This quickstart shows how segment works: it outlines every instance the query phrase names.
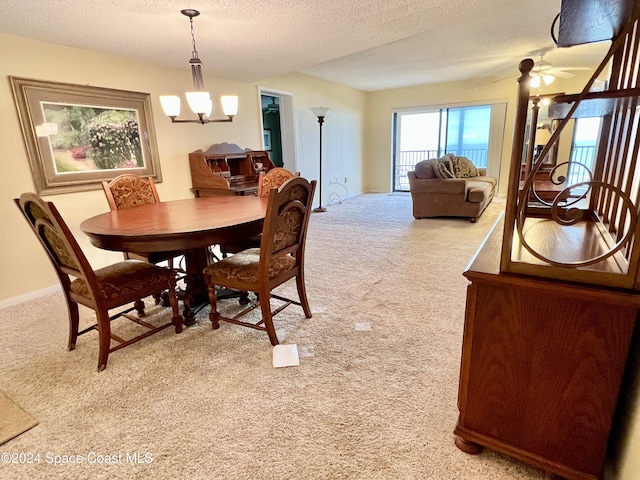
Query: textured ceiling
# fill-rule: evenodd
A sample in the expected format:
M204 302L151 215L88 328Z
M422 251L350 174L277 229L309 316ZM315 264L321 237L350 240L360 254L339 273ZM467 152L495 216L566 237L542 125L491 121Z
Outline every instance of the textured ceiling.
M549 33L553 19L559 11L561 0L323 0L203 0L182 2L155 0L3 0L0 32L85 49L134 58L161 65L186 68L191 54L189 19L179 13L182 8L194 8L202 13L194 21L197 46L206 74L247 82L254 82L292 72L301 72L333 82L369 91L482 77L500 78L516 74L520 59L549 50L544 59L556 66L593 66L603 58L609 42L563 49L556 49Z

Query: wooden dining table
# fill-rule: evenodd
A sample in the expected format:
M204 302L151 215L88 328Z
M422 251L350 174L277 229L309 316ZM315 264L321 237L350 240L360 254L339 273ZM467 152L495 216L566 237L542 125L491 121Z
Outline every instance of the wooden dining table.
M204 281L203 270L212 260L209 247L218 244L241 240L261 233L269 197L243 196L223 196L177 200L139 206L123 210L111 211L94 216L82 222L80 228L90 239L91 244L105 250L145 253L176 250L185 252L185 291L183 296L185 325L195 324L194 315L200 307L208 302L206 285Z

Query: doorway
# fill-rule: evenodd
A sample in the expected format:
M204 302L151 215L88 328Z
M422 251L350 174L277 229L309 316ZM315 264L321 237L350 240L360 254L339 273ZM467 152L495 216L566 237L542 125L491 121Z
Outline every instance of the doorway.
M271 161L277 167L283 167L281 129L280 102L280 98L275 96L267 95L262 94L261 99L263 127L263 140L264 148L268 153Z
M295 153L295 144L292 93L259 87L259 92L263 137L263 147L268 153L271 160L276 167L284 167L291 171L298 171Z

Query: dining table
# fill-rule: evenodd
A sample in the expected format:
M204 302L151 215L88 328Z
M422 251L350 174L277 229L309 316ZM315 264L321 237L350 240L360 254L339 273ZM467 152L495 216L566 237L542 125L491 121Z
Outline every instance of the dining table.
M177 250L185 253L185 291L181 296L183 300L185 325L195 325L195 313L208 303L207 287L204 280L203 269L214 260L209 247L229 242L242 240L261 233L269 197L245 196L223 196L219 197L205 197L166 201L119 210L105 212L87 219L80 224L80 229L89 237L91 244L101 249L126 252L146 253Z

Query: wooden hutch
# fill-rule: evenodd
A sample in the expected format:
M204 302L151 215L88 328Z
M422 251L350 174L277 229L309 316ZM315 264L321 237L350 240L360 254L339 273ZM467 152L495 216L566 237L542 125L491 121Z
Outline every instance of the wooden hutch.
M610 432L640 307L640 166L637 162L640 149L640 50L640 5L633 1L562 0L558 47L612 38L611 49L580 94L555 96L548 112L558 124L535 161L529 163L527 141L537 125L531 125L529 80L534 63L530 58L521 62L509 182L509 191L505 211L464 273L470 282L468 286L458 401L459 417L454 433L456 446L468 453L479 453L485 446L569 479L602 479ZM559 156L545 172L545 160L564 134L571 134L573 120L585 116L601 118L601 129L592 166ZM536 194L536 184L544 173L557 190L553 196ZM611 36L594 38L593 24L611 26ZM592 84L599 78L609 68L608 86L595 92ZM570 172L586 170L575 183Z
M248 149L243 149L236 144L222 143L213 145L205 151L199 150L189 153L189 159L193 190L196 197L255 194L258 186L258 178L260 171L267 171L274 167L267 152Z

